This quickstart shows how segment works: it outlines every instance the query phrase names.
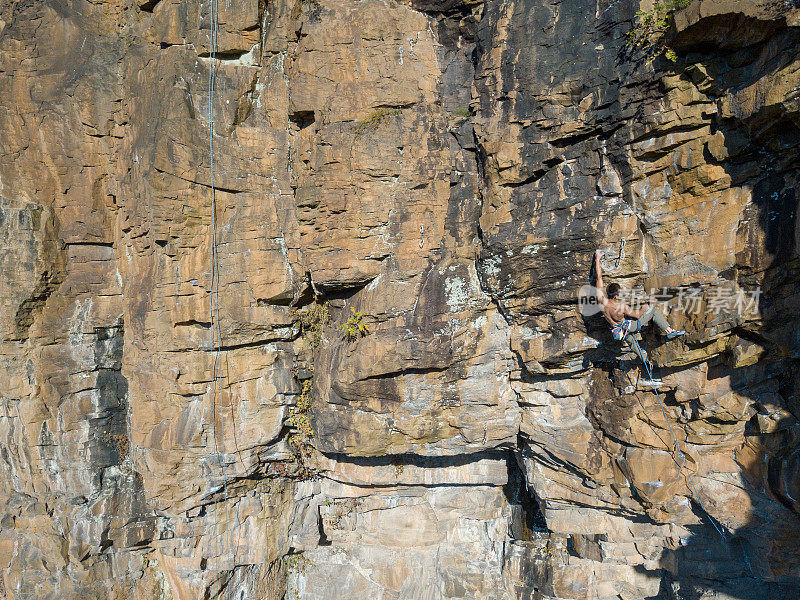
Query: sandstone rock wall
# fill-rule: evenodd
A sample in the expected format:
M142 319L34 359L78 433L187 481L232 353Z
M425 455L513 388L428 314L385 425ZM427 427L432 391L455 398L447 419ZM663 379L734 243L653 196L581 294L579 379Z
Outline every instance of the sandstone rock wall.
M224 0L216 2L217 54L211 57L212 0L8 0L0 9L0 598L222 599L631 599L793 599L800 595L800 404L797 192L800 158L800 9L795 2L696 0L676 14L665 36L675 55L650 62L625 43L640 4L632 0L411 0ZM601 318L581 316L576 301L597 247L607 250L608 281L691 294L697 311L680 311L676 297L664 308L686 341L646 340L664 381L660 397L639 384L632 355L612 340ZM762 290L757 311L719 304L720 295ZM348 336L343 329L360 321L368 332Z

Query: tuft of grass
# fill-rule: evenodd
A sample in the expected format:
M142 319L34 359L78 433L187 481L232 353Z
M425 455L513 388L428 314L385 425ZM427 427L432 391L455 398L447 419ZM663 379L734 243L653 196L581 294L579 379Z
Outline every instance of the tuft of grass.
M371 131L377 130L381 125L388 122L391 117L399 115L401 110L397 109L391 109L383 108L373 112L364 119L358 122L355 129L355 133L357 137Z
M466 117L470 116L470 112L469 108L463 107L461 108L457 108L454 112L453 114L457 116Z

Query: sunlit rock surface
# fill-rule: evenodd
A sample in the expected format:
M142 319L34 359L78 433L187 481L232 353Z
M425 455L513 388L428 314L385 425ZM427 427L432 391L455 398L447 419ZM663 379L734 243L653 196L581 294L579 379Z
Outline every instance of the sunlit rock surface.
M287 599L793 600L800 597L800 317L797 208L800 166L800 5L787 1L696 0L675 14L664 36L675 55L652 60L625 43L637 12L653 6L631 0L219 1L212 87L211 0L4 1L0 10L0 599L270 600ZM644 337L664 384L656 397L627 349L613 341L602 318L578 312L577 290L588 281L595 248L604 249L607 280L664 294L663 310L688 336L668 343L650 333Z

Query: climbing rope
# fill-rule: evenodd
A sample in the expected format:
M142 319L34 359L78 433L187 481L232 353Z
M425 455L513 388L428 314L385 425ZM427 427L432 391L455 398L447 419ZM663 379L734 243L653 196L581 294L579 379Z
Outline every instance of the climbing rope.
M217 465L222 481L223 501L225 509L225 522L229 534L230 530L228 510L227 479L224 462L225 451L224 440L225 431L224 424L224 413L222 403L222 388L220 380L222 372L221 357L222 339L219 315L219 263L216 234L216 210L214 156L214 114L213 109L216 68L218 0L210 0L210 11L209 58L210 62L209 75L209 98L208 111L209 133L210 184L211 206L211 282L210 291L211 355L211 404L212 432ZM219 533L220 529L218 509L214 510L215 531L215 547L218 563L218 572L222 570L222 555L220 548ZM216 397L219 389L220 406L219 413L221 436L218 441Z
M675 445L676 452L673 458L681 471L685 472L687 479L692 490L692 494L695 501L724 541L726 541L726 536L724 531L707 509L701 500L692 475L686 463L685 456L681 448L677 437L669 420L665 406L656 387L652 387L655 394L669 431ZM649 381L653 382L652 372L647 360L642 360L643 364L648 376ZM633 343L638 347L638 342L633 334L629 334ZM636 383L638 387L638 377Z

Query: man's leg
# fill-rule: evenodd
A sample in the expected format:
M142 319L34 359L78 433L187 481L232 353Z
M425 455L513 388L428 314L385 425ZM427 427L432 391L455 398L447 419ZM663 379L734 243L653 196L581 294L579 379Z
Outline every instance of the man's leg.
M647 353L641 346L633 333L626 336L625 340L627 343L633 350L642 362L646 364L648 356Z
M666 319L660 311L656 307L652 306L647 309L647 310L639 319L641 329L652 321L665 333L672 330Z
M635 335L629 335L624 339L634 351L642 362L643 371L646 378L643 378L643 383L650 385L661 385L660 381L653 378L652 369L653 371L653 364L648 359L648 354L641 346Z

